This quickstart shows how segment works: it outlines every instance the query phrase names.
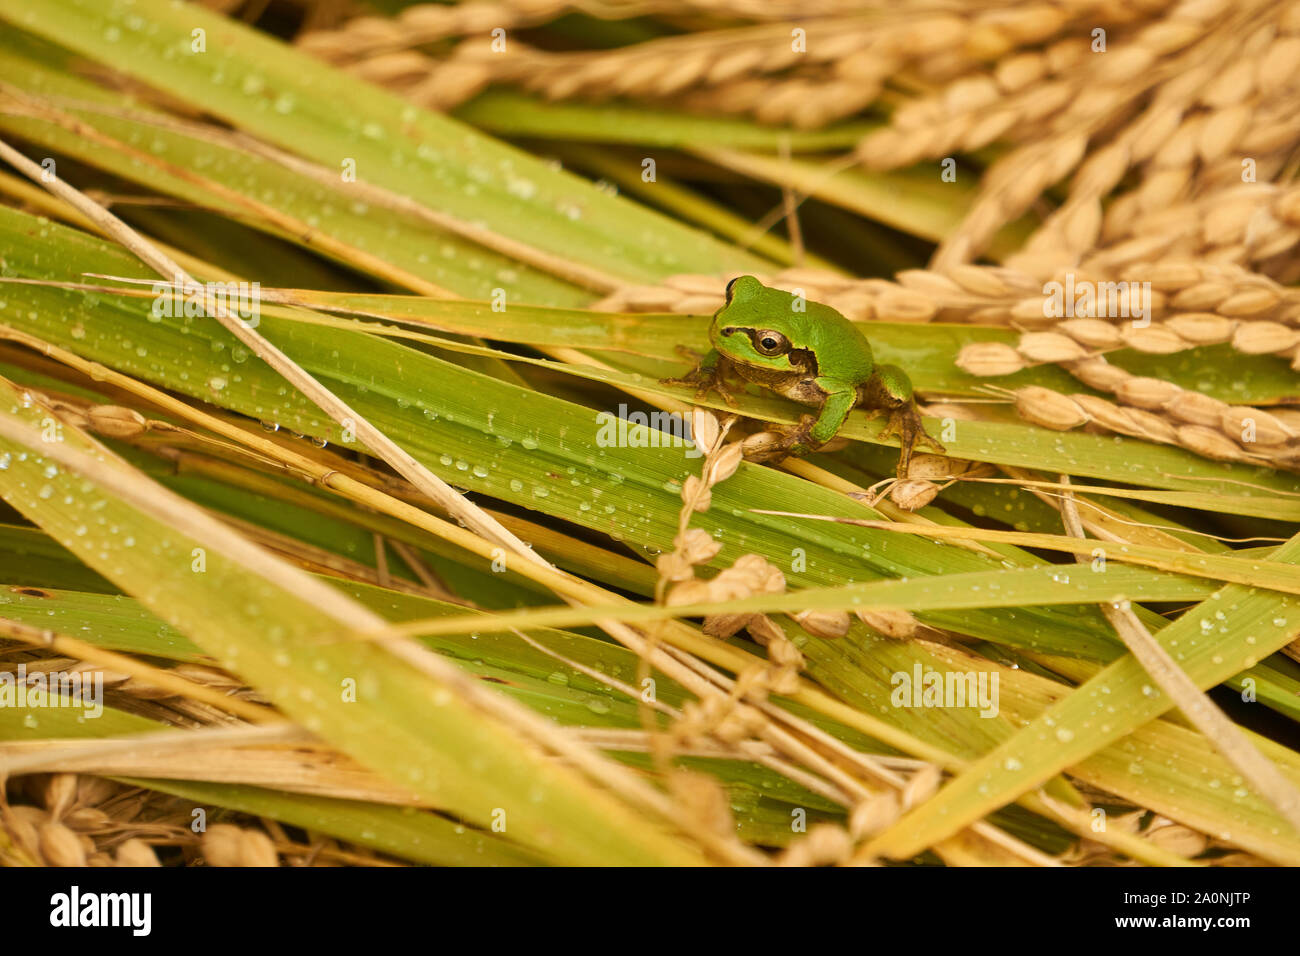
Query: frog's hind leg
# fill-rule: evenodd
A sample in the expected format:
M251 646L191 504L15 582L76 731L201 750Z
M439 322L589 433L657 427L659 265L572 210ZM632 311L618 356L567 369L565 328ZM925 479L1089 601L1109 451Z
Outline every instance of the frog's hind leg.
M896 474L899 479L907 478L913 453L916 444L923 444L942 454L946 451L942 445L926 432L915 404L911 382L905 372L895 366L886 365L878 368L869 383L862 388L861 402L865 407L886 410L889 414L888 421L879 434L878 438L898 437L900 441L900 454Z
M889 417L885 427L878 433L878 438L897 436L900 442L900 454L896 473L898 478L903 479L908 477L912 456L916 445L923 444L941 454L945 452L944 447L925 431L918 411L913 401L909 400L906 404L900 405L889 411Z

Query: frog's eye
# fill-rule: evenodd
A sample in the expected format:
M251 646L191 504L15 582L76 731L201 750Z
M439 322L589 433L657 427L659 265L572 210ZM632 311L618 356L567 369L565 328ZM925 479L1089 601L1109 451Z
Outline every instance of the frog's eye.
M782 354L789 350L790 346L789 340L781 333L771 330L763 330L755 333L753 340L756 349L764 355L773 356Z

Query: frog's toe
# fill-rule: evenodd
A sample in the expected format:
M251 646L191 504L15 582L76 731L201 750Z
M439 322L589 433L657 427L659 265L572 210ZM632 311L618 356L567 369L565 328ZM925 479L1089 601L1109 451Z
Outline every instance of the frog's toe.
M716 391L720 398L730 407L736 407L737 403L736 399L732 391L720 379L710 384L701 388L696 395L697 400L701 399L706 396L709 390Z
M916 440L917 444L923 445L932 450L938 454L946 454L947 450L941 443L922 428Z
M673 386L682 386L696 389L694 397L697 401L705 398L710 391L716 390L725 396L726 390L723 386L718 375L714 372L704 371L697 368L680 377L662 379L661 384Z
M792 455L802 456L818 450L824 445L813 436L813 429L817 420L813 415L806 414L801 416L799 424L788 433L790 451Z
M900 441L906 443L910 435L915 433L917 424L913 421L915 413L909 406L903 405L890 410L889 415L885 424L878 434L879 438L899 437Z
M660 380L660 384L683 386L699 386L701 379L701 375L699 367L693 368L684 375L665 378Z
M892 410L889 420L879 434L881 438L895 436L900 440L900 454L897 469L897 475L900 479L908 477L911 460L915 446L922 441L930 443L934 440L924 431L918 411L913 403L909 402Z
M799 457L819 450L823 446L810 435L816 418L810 415L804 415L798 425L777 430L758 433L745 440L743 447L746 459L754 462L777 463L789 457Z
M702 398L707 391L707 388L702 388L699 381L688 376L679 378L666 378L659 381L660 385L690 388L696 389L694 397L697 401Z

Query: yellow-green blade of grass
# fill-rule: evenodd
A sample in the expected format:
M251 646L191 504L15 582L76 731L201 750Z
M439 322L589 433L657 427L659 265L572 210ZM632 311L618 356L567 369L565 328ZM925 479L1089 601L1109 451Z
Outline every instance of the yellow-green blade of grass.
M852 149L862 137L881 126L871 122L847 122L819 130L796 130L763 125L747 119L724 116L701 116L632 103L605 103L595 105L573 102L550 102L516 91L496 89L487 91L454 110L456 118L502 136L679 148L697 147L705 144L776 152L785 143L794 152L815 152Z

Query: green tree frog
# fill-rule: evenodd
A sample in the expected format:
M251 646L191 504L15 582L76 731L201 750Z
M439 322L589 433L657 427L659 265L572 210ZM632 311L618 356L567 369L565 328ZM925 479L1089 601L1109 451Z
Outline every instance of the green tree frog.
M854 407L889 412L889 420L880 437L898 436L901 446L897 475L906 478L914 446L923 443L943 453L943 447L925 432L914 401L911 381L903 370L893 365L876 366L870 344L855 325L833 308L763 285L756 277L745 275L732 280L726 287L726 302L714 315L708 332L713 347L684 378L664 380L664 384L694 385L697 399L714 390L730 405L734 402L725 384L729 372L801 404L819 407L818 415L803 415L800 424L785 430L778 439L749 457L775 461L816 451L834 437Z

